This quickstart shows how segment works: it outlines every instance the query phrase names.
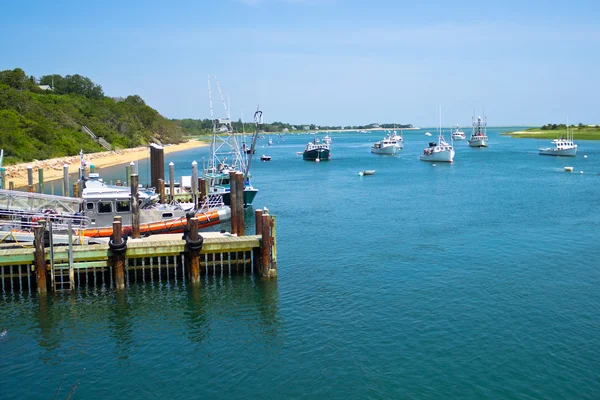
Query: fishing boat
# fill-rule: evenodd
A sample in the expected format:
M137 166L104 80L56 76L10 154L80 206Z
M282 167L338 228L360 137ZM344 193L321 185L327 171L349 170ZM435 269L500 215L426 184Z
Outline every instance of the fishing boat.
M386 155L395 155L399 149L397 141L390 138L390 135L388 135L382 140L374 143L371 148L371 153L375 154Z
M271 137L269 137L268 141L268 145L271 146L273 145L273 142Z
M318 139L314 138L313 141L308 143L303 153L303 160L316 161L316 162L329 160L330 156L330 145L322 143L318 143Z
M456 125L456 129L452 134L452 140L457 141L465 140L466 138L465 132L461 131L458 125Z
M574 143L573 132L569 133L569 128L567 122L567 132L566 137L560 137L552 141L552 147L538 149L540 155L559 156L566 156L575 157L578 149L578 145Z
M403 142L402 130L400 130L400 134L399 135L395 129L392 133L393 134L388 134L388 138L396 143L396 145L398 148L398 150L402 150L403 148L404 140Z
M323 143L329 145L333 144L332 143L332 140L330 136L328 135L326 135L323 139Z
M441 107L440 109L440 122L438 130L439 132L438 138L438 142L429 142L429 146L424 149L423 154L420 155L420 160L424 161L437 162L448 162L452 164L455 153L455 151L452 145L447 143L444 138L443 133L441 126Z
M487 118L485 117L478 116L476 120L473 116L472 125L472 133L468 142L470 147L488 147L487 126Z
M210 157L207 162L203 162L203 176L209 184L209 194L220 195L226 205L230 205L230 172L241 172L244 176L244 207L251 205L259 190L251 185L250 167L253 155L255 152L259 129L262 124L262 111L257 110L254 115L256 128L252 138L252 142L249 151L242 151L239 134L234 133L229 111L225 103L221 89L217 80L215 80L226 115L224 118L215 118L213 112L211 88L210 84L211 80L209 75L208 84L211 117L213 124L213 133L210 148Z

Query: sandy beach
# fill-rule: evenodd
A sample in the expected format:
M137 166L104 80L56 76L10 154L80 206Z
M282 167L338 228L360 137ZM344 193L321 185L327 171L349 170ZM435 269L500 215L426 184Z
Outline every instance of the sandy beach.
M69 173L76 173L80 165L80 158L78 154L74 156L63 157L46 160L36 160L32 162L13 165L5 167L6 175L6 188L8 189L10 181L14 183L15 188L27 187L27 169L30 164L33 168L33 177L34 185L38 183L38 169L43 167L44 175L44 182L63 178L63 164L69 164ZM97 169L124 164L134 161L144 159L149 157L149 146L145 146L135 148L113 151L85 154L85 160L88 165L92 164ZM199 147L207 146L207 143L193 140L184 143L173 145L164 146L164 153L167 154Z

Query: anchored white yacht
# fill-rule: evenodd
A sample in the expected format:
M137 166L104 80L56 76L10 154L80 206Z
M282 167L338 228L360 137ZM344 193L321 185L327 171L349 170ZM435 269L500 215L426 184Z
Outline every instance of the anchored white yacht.
M562 156L576 156L578 145L574 143L572 131L569 135L569 129L567 123L567 134L566 138L561 137L552 141L553 147L543 148L539 149L539 155Z
M452 134L452 140L457 141L465 140L466 138L466 136L464 132L459 130L461 129L459 127L457 124L456 129Z

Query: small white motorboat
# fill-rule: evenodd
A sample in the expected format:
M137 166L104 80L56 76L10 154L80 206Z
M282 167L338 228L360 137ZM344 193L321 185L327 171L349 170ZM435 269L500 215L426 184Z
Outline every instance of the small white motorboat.
M260 160L264 162L269 161L271 160L271 156L266 155L262 154L264 155L261 155Z
M433 135L429 132L425 132L425 136L431 136Z
M375 170L364 170L360 172L359 173L360 176L369 175L373 175L375 174Z

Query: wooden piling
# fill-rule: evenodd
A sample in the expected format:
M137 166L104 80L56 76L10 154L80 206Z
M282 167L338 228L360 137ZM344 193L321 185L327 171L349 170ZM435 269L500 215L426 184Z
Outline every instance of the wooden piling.
M200 201L203 202L204 202L208 193L208 189L207 180L203 178L200 178Z
M131 202L132 220L132 238L140 238L140 216L139 207L138 184L138 174L131 174Z
M39 294L43 294L47 293L46 267L44 245L44 232L45 228L44 224L40 224L34 227L34 236L35 256L34 254L37 283L37 289Z
M63 168L63 196L68 197L70 194L69 175L69 171L68 173L69 165L64 163Z
M32 193L35 192L34 186L33 183L33 168L30 164L28 167L27 165L27 172L28 188L28 192Z
M44 193L44 173L43 168L38 168L38 189L39 193Z
M254 273L260 273L261 269L261 260L262 260L260 247L253 249L253 253ZM263 210L255 210L255 235L262 235L262 216Z
M73 185L73 197L78 198L79 196L79 186L77 182L74 182Z
M276 271L277 269L277 249L276 220L276 216L274 215L272 216L271 217L271 233L272 247L271 245L272 252L271 250L272 255L271 260L272 258L272 269Z
M158 188L158 179L164 179L164 148L161 146L154 143L150 145L151 182L151 187Z
M166 204L165 183L163 179L159 179L159 194L160 204Z
M261 270L260 272L263 277L268 277L271 264L271 224L270 217L267 213L262 215L261 250Z
M244 190L245 186L244 181L244 174L238 171L235 176L236 178L237 203L236 208L237 208L236 215L238 222L237 221L238 236L244 236L245 232L244 213Z
M123 253L121 254L113 254L113 264L114 278L115 286L117 290L121 290L125 288L125 254ZM112 243L118 245L122 243L122 218L119 216L115 216L113 220L113 224Z
M174 163L170 161L169 166L169 180L170 190L169 201L174 201L175 190L174 181Z
M230 175L229 185L230 183L230 200L231 222L231 233L237 236L238 230L238 221L237 214L238 210L237 205L237 191L236 189L237 185L236 178L236 173L233 171L231 171L229 177Z
M126 176L125 183L126 181L126 186L130 186L130 178L132 173L132 169L131 165L128 165L124 168L126 169L125 174L126 172Z
M15 182L11 181L9 183L9 190L14 190L14 183Z
M189 250L190 266L190 277L191 283L196 283L200 282L200 251L196 250ZM189 229L190 227L189 236L191 241L196 241L199 239L198 228L198 220L195 216L189 220Z

